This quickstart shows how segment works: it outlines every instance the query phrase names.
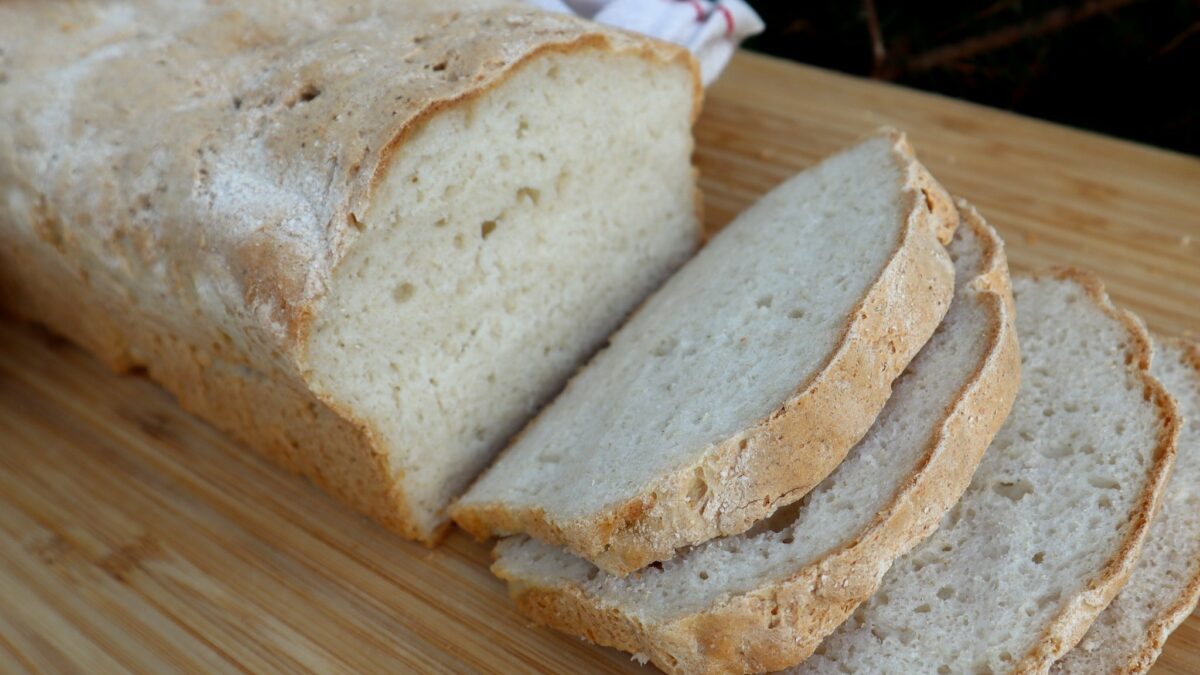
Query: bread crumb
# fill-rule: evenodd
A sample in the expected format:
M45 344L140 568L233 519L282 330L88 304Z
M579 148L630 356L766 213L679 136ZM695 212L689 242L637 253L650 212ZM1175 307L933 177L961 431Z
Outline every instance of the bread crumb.
M1189 235L1183 235L1180 239L1181 245L1187 247L1192 243L1192 237Z

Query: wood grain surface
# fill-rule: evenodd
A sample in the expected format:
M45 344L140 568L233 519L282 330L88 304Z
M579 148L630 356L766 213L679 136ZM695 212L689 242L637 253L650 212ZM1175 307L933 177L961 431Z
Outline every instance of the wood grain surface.
M294 672L648 672L621 654L542 629L530 629L508 604L502 585L487 573L488 549L457 533L435 551L401 541L185 414L156 385L138 377L116 376L70 344L34 328L0 318L0 672ZM741 53L710 94L696 134L709 226L718 227L774 184L883 123L905 128L923 160L950 190L973 201L1004 235L1015 269L1070 263L1094 268L1106 278L1114 296L1162 333L1200 337L1200 160L1058 127L946 99ZM1155 674L1200 673L1200 618L1194 615L1171 639Z

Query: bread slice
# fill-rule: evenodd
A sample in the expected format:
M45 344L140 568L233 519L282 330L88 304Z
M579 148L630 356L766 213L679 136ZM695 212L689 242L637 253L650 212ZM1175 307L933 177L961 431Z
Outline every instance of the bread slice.
M517 606L535 621L647 657L666 672L695 673L758 672L783 668L800 662L874 590L892 561L926 536L967 486L983 452L1008 413L1019 383L1019 359L1007 267L999 238L968 205L960 204L963 222L948 250L955 261L956 296L941 326L896 383L893 395L872 428L835 471L804 499L747 533L707 542L660 566L622 578L601 573L563 550L523 536L506 539L498 544L493 572L507 581Z
M405 535L433 542L447 525L445 507L654 287L693 253L699 236L690 128L701 97L695 64L685 50L569 17L490 0L368 0L215 2L159 0L0 3L0 304L77 341L117 368L142 367L192 411Z
M785 182L736 219L634 314L602 351L458 502L451 513L458 523L478 537L524 533L566 547L612 574L623 575L715 536L739 533L775 510L800 498L832 471L873 422L890 393L892 383L943 318L953 292L953 267L943 246L957 225L958 215L947 194L919 164L901 133L885 132Z
M1174 470L1163 498L1162 508L1151 526L1140 560L1122 591L1098 618L1078 645L1052 667L1051 672L1063 675L1133 674L1147 672L1161 652L1168 636L1194 609L1200 596L1200 344L1156 337L1156 353L1150 370L1176 399L1183 420Z
M1081 271L1062 270L1013 281L1022 357L1022 383L1009 418L986 453L968 490L932 535L892 567L877 592L794 673L1044 673L1076 643L1125 582L1134 567L1172 465L1179 425L1173 400L1149 371L1151 346L1139 319L1112 306L1099 280Z

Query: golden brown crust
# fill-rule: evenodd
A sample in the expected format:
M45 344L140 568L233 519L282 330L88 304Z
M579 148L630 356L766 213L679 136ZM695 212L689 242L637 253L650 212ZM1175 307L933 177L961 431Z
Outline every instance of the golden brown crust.
M1019 387L1020 359L1015 324L1015 312L1002 241L970 205L960 201L964 225L974 229L984 248L980 270L970 287L989 317L984 355L931 436L914 473L897 490L887 506L835 551L780 580L730 597L704 611L661 623L645 623L615 607L605 607L571 583L551 588L533 586L527 580L511 578L499 564L492 569L510 582L510 591L521 611L536 621L623 650L645 654L664 671L686 673L756 672L780 670L802 661L876 589L891 562L927 536L966 489L985 450L1007 416Z
M1117 308L1111 301L1100 278L1088 271L1067 267L1053 269L1031 276L1072 281L1082 287L1097 307L1124 326L1130 338L1126 351L1126 367L1130 374L1142 383L1144 399L1156 406L1160 423L1153 464L1149 469L1146 483L1129 518L1130 526L1114 555L1095 576L1087 580L1086 588L1072 598L1048 625L1036 643L1014 666L1012 673L1044 673L1081 640L1095 619L1109 604L1125 584L1137 563L1144 540L1159 506L1173 466L1180 429L1180 421L1174 400L1159 381L1150 374L1152 348L1149 336L1141 320L1129 311Z
M846 323L840 342L822 368L774 413L709 450L694 463L653 481L637 497L569 522L557 522L538 507L517 507L503 503L472 503L451 508L456 523L482 540L494 534L524 533L567 548L612 574L625 575L655 561L671 558L677 549L719 536L740 533L779 508L800 499L832 471L869 428L890 395L891 384L930 337L947 310L954 290L953 269L943 245L958 225L958 214L949 195L915 158L902 133L886 130L905 183L903 190L905 227L890 261Z
M319 11L298 13L289 3L213 3L203 12L180 12L172 1L143 0L118 8L135 16L116 21L105 3L12 2L0 6L0 35L7 78L0 80L0 187L20 197L0 202L0 305L77 341L116 369L144 368L188 409L407 537L434 543L445 530L418 526L400 487L401 467L390 467L377 433L344 404L314 395L307 373L308 335L334 270L354 241L393 152L430 117L493 90L524 65L548 53L635 53L655 62L683 64L693 74L694 120L700 105L698 66L684 49L570 18L511 5L481 11L451 12L457 3L329 0ZM156 25L157 31L134 31L135 25ZM43 126L62 118L63 128Z

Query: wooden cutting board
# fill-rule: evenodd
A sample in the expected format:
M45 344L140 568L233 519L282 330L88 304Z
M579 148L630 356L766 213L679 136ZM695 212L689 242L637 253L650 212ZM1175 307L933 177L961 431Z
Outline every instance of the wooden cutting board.
M488 549L457 533L435 551L404 542L343 508L302 480L279 471L178 409L171 399L144 378L115 376L62 339L0 318L0 671L224 671L639 672L627 656L542 629L530 629L507 603L503 587L487 573ZM1067 263L1089 266L1103 273L1116 300L1134 309L1158 332L1200 337L1200 160L1058 127L946 99L741 53L710 94L698 127L698 152L709 225L718 227L775 183L883 123L907 129L922 159L950 190L975 202L1006 238L1015 269ZM1172 637L1155 673L1200 673L1200 617L1194 616Z

